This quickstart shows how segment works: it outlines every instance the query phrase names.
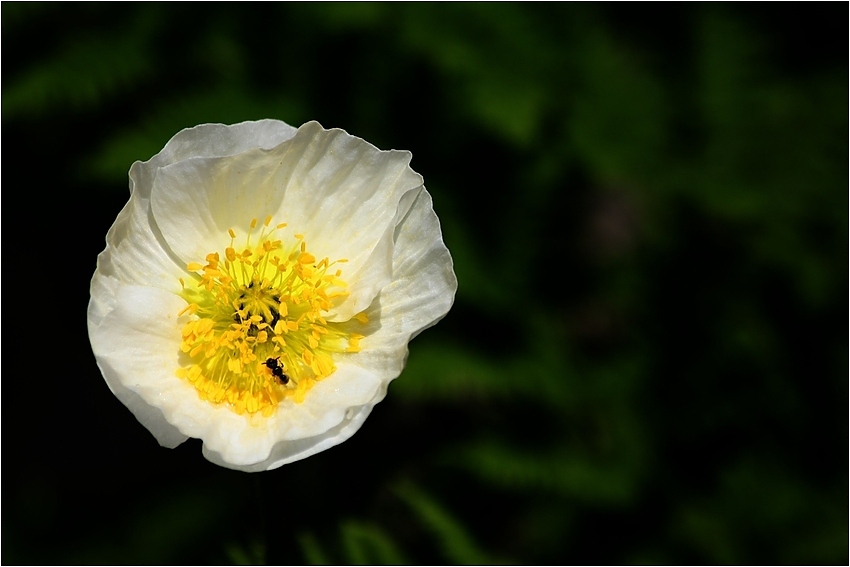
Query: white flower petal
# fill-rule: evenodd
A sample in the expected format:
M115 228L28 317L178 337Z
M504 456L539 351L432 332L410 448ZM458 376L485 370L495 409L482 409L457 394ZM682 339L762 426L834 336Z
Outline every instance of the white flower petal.
M226 159L216 158L193 158L162 168L157 172L151 197L153 216L167 243L183 264L201 261L211 252L222 252L230 241L228 230L235 229L243 235L253 219L262 219L278 211L283 198L282 192L275 189L281 182L275 178L284 173L279 167L286 146L268 151L254 149Z
M332 447L350 438L360 427L371 412L373 404L349 408L342 421L332 428L316 436L302 439L278 442L273 448L270 456L265 460L254 464L237 466L223 459L221 455L211 450L205 445L203 449L203 454L208 460L221 466L247 472L255 472L275 469L281 466L310 456Z
M159 405L151 402L160 397L159 384L178 387L183 384L173 375L176 368L180 334L176 315L185 301L174 295L155 288L120 284L115 280L96 276L93 282L93 303L98 307L89 313L89 333L97 362L109 387L163 446L174 447L188 438L169 422Z
M170 253L151 214L149 200L151 189L156 172L162 166L192 157L218 157L229 156L257 147L274 147L293 135L296 129L282 122L273 120L264 120L257 122L247 122L231 126L216 124L207 124L184 130L173 137L162 151L146 162L136 162L130 170L130 188L133 195L120 213L107 235L107 247L98 259L98 272L104 275L115 277L123 282L157 286L167 290L177 291L179 287L177 264L182 269L185 265Z
M393 263L393 281L381 291L379 296L366 312L370 321L363 333L367 335L361 342L361 352L349 355L351 362L381 374L387 382L399 375L406 361L407 343L422 331L438 322L451 308L457 288L457 281L453 271L451 257L443 242L438 218L434 212L430 195L423 190L396 229Z
M382 304L381 316L384 326L391 321L401 334L412 331L407 340L411 339L425 329L437 323L451 308L457 288L457 280L453 270L453 264L450 254L443 241L439 220L434 212L431 196L423 190L412 205L407 215L397 226L394 234L393 281L381 293Z
M293 457L304 452L307 447L306 439L322 443L322 448L317 448L308 454L320 451L346 439L357 430L351 424L354 415L351 409L369 403L383 385L376 374L358 366L341 364L333 375L317 383L302 403L295 403L290 400L284 401L274 415L266 419L247 419L224 408L215 408L225 413L216 416L215 427L207 430L203 435L205 451L215 454L232 468L253 470L258 461L267 463L284 459L282 455L293 456L288 462L309 456ZM337 430L339 435L329 436L328 432Z
M131 192L137 187L143 197L149 197L157 170L162 167L191 158L208 158L232 156L254 148L271 149L295 134L297 129L281 121L267 119L258 121L250 121L232 125L214 124L205 124L182 130L172 138L161 151L146 162L135 162L130 170Z
M124 283L155 286L176 293L180 288L179 277L183 272L176 259L165 244L151 216L148 201L141 196L133 195L119 214L115 222L107 234L105 250L98 256L98 274L116 279Z
M372 145L339 129L325 130L315 121L301 127L291 143L304 145L289 181L281 213L297 219L297 229L307 236L310 248L317 257L330 256L331 261L345 257L348 261L343 270L343 279L349 282L350 300L330 313L327 319L342 321L367 308L379 291L391 280L392 232L399 219L405 215L416 194L422 188L422 178L409 167L411 153L400 151L380 151Z
M391 280L392 232L399 218L403 216L422 184L421 177L409 168L410 154L406 152L382 152L370 144L341 130L325 130L312 121L299 128L295 136L270 150L254 149L226 159L190 159L159 169L151 198L154 217L168 245L184 263L200 261L210 252L222 250L229 242L228 229L244 234L253 219L264 220L268 215L289 225L283 235L304 234L311 253L318 258L347 259L342 277L350 284L348 301L328 314L328 320L345 320L367 307L383 286Z
M115 278L105 276L98 271L93 276L90 289L91 296L87 313L87 317L88 327L90 330L100 325L106 315L114 309L116 288L121 283Z

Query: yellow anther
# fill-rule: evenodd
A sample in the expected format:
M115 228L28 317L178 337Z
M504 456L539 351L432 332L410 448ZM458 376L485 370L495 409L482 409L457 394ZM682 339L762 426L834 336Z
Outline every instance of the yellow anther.
M188 305L178 313L178 316L181 316L188 312L188 313L192 314L196 312L198 308L198 305L193 303Z
M319 372L318 372L320 376L324 377L328 376L335 370L334 365L332 359L328 355L324 354L318 354L316 358L315 362Z
M267 216L264 222L264 226L267 227L270 225L272 218L271 214L270 216Z
M190 271L199 271L203 269L202 265L196 262L191 262L187 264L187 269Z
M250 223L250 228L252 229L256 228L257 224L257 219L255 218L253 218Z
M302 353L302 359L306 365L311 365L313 361L313 356L312 352L308 350L304 350Z
M349 337L348 347L346 348L346 352L359 352L360 348L359 344L361 339L365 337L361 336L363 335L353 334Z
M233 229L232 228L227 230L231 238L235 239L236 237L236 235Z

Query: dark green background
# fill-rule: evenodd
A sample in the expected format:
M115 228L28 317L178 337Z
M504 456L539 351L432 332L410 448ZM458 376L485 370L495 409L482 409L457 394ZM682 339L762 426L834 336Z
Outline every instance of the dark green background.
M2 179L5 192L2 561L6 563L382 563L848 563L848 109L847 4L668 5L508 4L261 4L22 4L2 3ZM355 437L335 448L272 472L252 475L225 470L205 461L195 439L172 451L163 449L110 393L99 374L86 337L87 287L107 230L127 198L127 171L132 161L149 159L178 130L205 122L231 123L260 117L343 128L382 148L408 149L433 198L460 281L456 304L444 321L412 342L408 367Z

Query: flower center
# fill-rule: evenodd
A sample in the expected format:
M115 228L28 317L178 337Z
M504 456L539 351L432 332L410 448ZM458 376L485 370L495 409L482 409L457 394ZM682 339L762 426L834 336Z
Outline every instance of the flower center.
M348 260L340 259L331 263L327 257L319 261L307 251L303 236L296 233L294 243L287 247L273 235L287 224L270 227L272 218L268 216L255 244L250 241L258 220L253 220L244 245L237 250L235 231L229 229L230 245L224 251L224 261L217 251L207 255L205 265L191 261L186 268L194 274L188 286L181 278L182 295L189 305L179 313L194 315L182 330L181 352L186 353L176 374L193 384L202 399L227 405L237 413L272 415L285 397L300 403L313 384L335 372L334 355L343 352L357 352L363 336L349 331L350 324L327 322L323 316L335 302L347 296L341 270L330 268ZM369 321L362 312L355 317L361 324Z

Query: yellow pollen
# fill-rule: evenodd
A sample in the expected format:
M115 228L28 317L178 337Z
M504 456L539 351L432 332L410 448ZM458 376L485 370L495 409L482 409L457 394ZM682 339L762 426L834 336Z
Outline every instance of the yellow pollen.
M307 251L304 235L299 234L287 245L272 236L287 223L272 225L272 217L266 217L257 237L257 219L252 219L246 240L237 246L235 230L229 228L230 243L221 254L213 251L205 256L206 263L188 262L186 281L181 277L182 296L188 303L177 315L188 319L181 329L181 363L175 374L195 386L200 398L214 404L224 404L237 413L271 416L285 399L301 403L313 385L336 371L335 359L360 350L362 335L355 332L356 326L369 322L364 312L347 322L327 322L325 317L328 311L349 295L340 269L326 257L316 264L316 257Z
M364 324L368 323L369 319L365 312L362 312L357 314L354 318Z

